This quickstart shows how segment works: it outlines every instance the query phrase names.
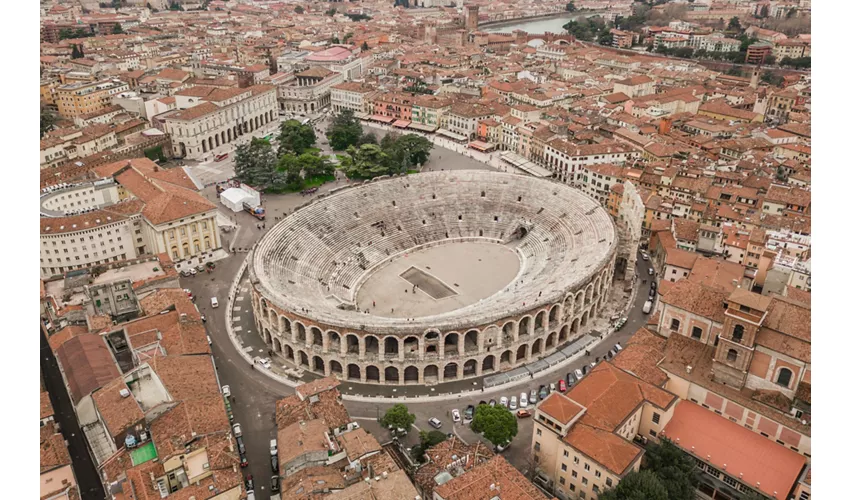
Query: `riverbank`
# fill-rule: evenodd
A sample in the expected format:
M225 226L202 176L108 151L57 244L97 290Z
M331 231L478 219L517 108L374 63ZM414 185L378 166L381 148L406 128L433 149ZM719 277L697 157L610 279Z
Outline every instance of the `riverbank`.
M586 11L569 13L565 11L563 12L544 14L533 16L522 17L506 20L501 20L482 22L478 24L481 31L495 33L509 33L517 29L534 34L541 34L547 32L559 33L563 31L562 25L573 19L595 15L597 11ZM541 27L534 28L536 25Z

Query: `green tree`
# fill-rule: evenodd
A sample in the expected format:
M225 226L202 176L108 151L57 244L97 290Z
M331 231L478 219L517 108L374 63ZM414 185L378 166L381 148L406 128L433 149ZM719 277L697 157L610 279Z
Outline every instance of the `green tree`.
M49 109L42 106L40 109L40 137L44 137L45 134L52 129L54 124L56 120L56 116Z
M400 136L393 134L388 134L381 140L381 146L384 151L390 158L392 164L399 166L401 172L405 172L413 167L418 167L425 164L428 160L433 144L426 138L413 134L407 134Z
M386 411L386 412L379 422L384 428L401 428L408 432L415 421L416 417L408 411L406 405L402 404L397 404Z
M122 28L120 24L116 23L113 28L112 33L113 34L122 34L124 33Z
M770 71L765 71L761 74L760 79L761 81L774 86L781 86L785 79L780 75L774 73Z
M332 18L337 12L337 9L335 8L331 8L324 13Z
M378 140L376 136L372 131L361 136L357 143L357 147L367 144L379 144Z
M598 496L598 500L670 500L674 498L668 495L664 485L656 475L652 471L646 470L642 470L638 472L630 472L619 482L615 488L606 490Z
M284 184L283 189L290 190L296 190L303 187L304 181L301 171L301 166L297 155L291 153L287 153L280 156L277 165L277 170L280 177L280 182Z
M330 126L327 131L327 136L331 147L335 150L344 150L350 146L358 144L363 134L363 129L359 120L354 117L354 112L349 109L345 109L335 116Z
M77 44L73 44L72 47L71 59L76 59L83 58L84 56L81 46Z
M697 473L696 462L682 450L666 439L662 439L659 444L651 443L647 446L641 467L653 472L664 485L671 499L682 500L693 500L695 496L695 487L697 483Z
M64 28L60 30L59 35L59 39L62 40L69 39L74 37L74 34L72 30L65 28Z
M574 12L577 10L573 0L570 0L566 7L567 12Z
M765 57L764 65L775 65L776 63L776 57L773 55L769 55Z
M378 176L401 172L399 168L391 169L389 156L383 151L379 145L371 144L365 144L361 147L349 146L346 152L348 154L343 156L340 159L341 168L348 177L353 178L370 179Z
M346 33L343 38L343 43L347 43L353 36L354 35L353 32L348 32L350 33Z
M331 39L331 44L340 44L340 41L338 37L334 36Z
M420 431L419 435L420 441L418 444L413 447L412 452L414 459L418 462L423 462L425 453L428 449L437 444L446 440L447 436L442 432L434 430L429 432L424 431Z
M476 410L471 425L471 429L475 432L481 432L486 439L496 445L504 445L511 441L517 434L517 419L508 409L501 405L497 405L492 407L488 405L479 405Z
M304 13L304 11L303 7L299 6L296 6L294 10L295 13L300 15Z
M363 51L364 52L369 50L369 47L366 41L364 41L361 46L361 51Z
M287 120L281 124L278 137L279 145L278 155L282 155L286 152L292 152L299 155L315 145L316 141L316 136L313 128L309 125L305 125L296 120Z
M313 152L307 152L298 156L297 161L301 168L302 175L308 179L323 177L333 175L334 168L330 161L329 157L325 155L320 155Z
M730 19L727 25L727 30L740 32L742 29L739 18L736 16Z
M610 30L606 29L597 37L597 42L601 45L605 45L609 46L613 45L614 37Z
M235 158L235 171L237 179L259 189L271 188L276 190L282 183L282 176L278 174L277 163L277 156L269 142L255 137L249 144L243 144L237 147Z

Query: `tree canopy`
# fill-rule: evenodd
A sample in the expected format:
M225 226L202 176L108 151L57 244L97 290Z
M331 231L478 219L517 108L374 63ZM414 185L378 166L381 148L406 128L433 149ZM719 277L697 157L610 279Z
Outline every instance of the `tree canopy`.
M252 138L251 143L239 145L236 149L235 164L234 168L237 179L258 189L264 189L284 184L283 176L277 170L278 159L270 143L258 138Z
M501 405L492 406L486 405L479 405L475 411L471 425L471 429L475 432L481 432L486 439L496 445L504 445L511 441L516 435L518 430L516 417L508 409Z
M381 425L387 428L400 428L409 431L416 418L413 414L410 413L405 404L397 404L386 411L386 412L379 422Z
M614 488L606 491L599 496L599 500L630 500L634 499L655 500L692 500L696 498L695 487L697 483L696 462L682 450L666 439L662 439L659 444L651 443L647 446L640 472L631 472Z
M54 124L56 120L56 116L48 109L42 106L40 109L40 137L44 137L45 134L52 129Z
M420 431L419 436L420 442L412 448L412 453L417 462L422 462L424 459L424 455L427 450L428 449L437 444L446 440L447 436L439 431L436 430L432 431Z
M304 13L304 11L303 7L299 6L296 6L294 10L295 13L300 15Z
M405 172L414 167L419 167L425 164L428 160L433 144L426 138L413 134L406 134L399 136L395 134L386 134L381 142L381 147L389 156L391 161L395 164L399 165L401 172Z
M361 147L349 146L346 152L348 156L342 156L340 160L341 164L341 168L346 175L351 178L363 178L368 179L393 173L390 167L389 156L383 151L379 145L373 144L365 144Z
M652 471L646 470L642 470L638 472L631 472L622 479L615 488L606 490L598 496L598 500L669 500L676 497L670 497L664 485Z
M316 136L314 130L310 125L302 124L296 120L287 120L281 124L278 138L279 144L279 154L282 155L287 152L291 152L299 155L315 145L316 141Z
M363 134L363 129L359 120L355 118L352 110L345 109L335 116L327 131L327 136L331 147L335 150L344 150L350 146L357 145Z
M727 30L741 31L742 29L739 18L736 16L730 19L727 25Z

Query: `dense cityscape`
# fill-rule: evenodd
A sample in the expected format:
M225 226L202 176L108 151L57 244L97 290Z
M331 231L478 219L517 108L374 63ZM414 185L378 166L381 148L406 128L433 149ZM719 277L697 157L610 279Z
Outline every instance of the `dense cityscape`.
M807 500L811 498L812 184L811 0L380 0L309 2L294 0L40 0L40 498L44 500L316 500L545 500Z

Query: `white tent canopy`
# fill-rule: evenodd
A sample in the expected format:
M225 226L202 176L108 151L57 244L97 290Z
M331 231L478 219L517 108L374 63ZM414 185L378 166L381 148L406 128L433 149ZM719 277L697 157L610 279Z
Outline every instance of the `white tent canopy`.
M234 212L239 212L243 210L243 202L252 200L252 196L244 190L240 188L229 188L221 193L220 199L223 204Z

